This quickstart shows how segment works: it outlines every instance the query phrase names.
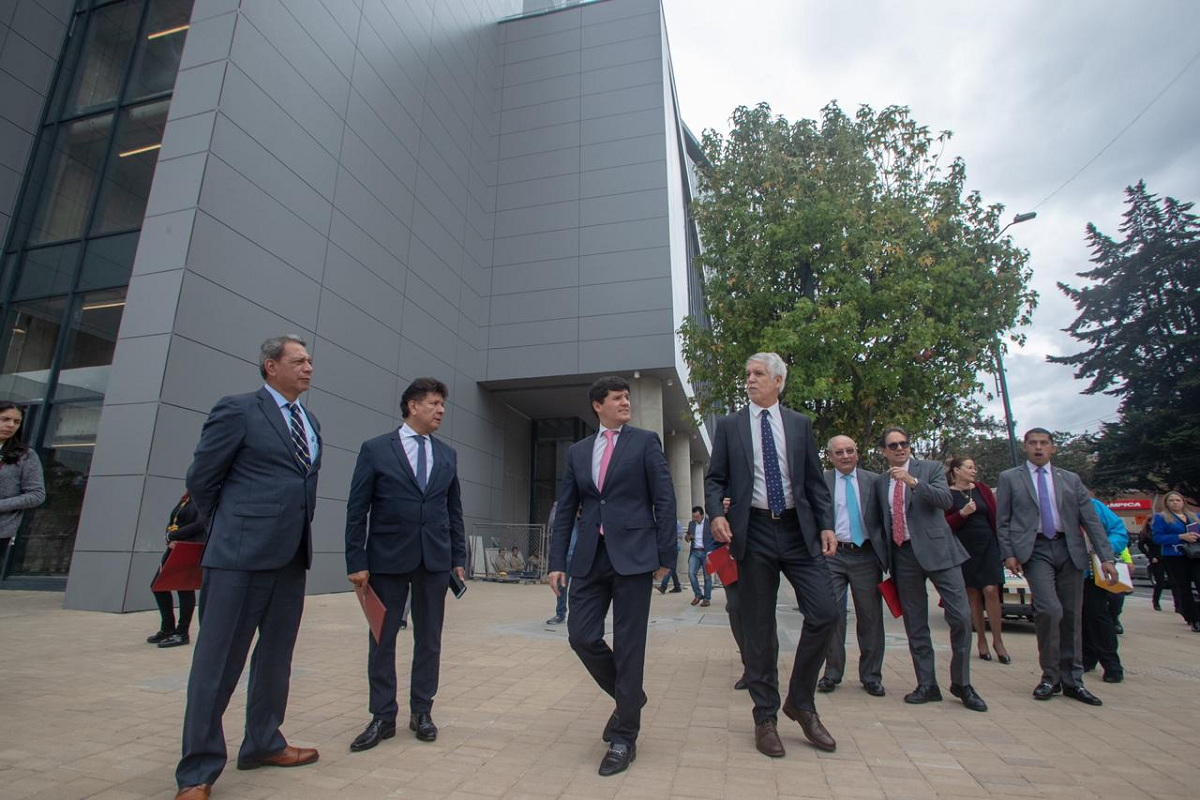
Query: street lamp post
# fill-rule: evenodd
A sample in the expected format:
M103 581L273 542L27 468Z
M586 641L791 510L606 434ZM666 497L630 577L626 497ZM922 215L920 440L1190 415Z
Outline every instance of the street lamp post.
M1007 384L1005 369L1003 364L1001 343L998 335L993 345L996 374L1003 405L1011 464L1014 468L1019 465L1019 459L1010 400ZM1015 215L1012 221L1003 227L993 241L998 240L1010 226L1032 220L1037 217L1037 212L1026 212Z

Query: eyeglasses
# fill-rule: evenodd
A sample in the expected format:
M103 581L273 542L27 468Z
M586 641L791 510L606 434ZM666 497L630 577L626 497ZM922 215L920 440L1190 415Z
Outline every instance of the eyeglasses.
M845 449L834 450L830 453L835 456L846 456L855 454L857 452L856 448L849 448Z
M901 441L893 441L885 444L886 448L894 451L899 450L906 449L909 447L909 443L906 439Z

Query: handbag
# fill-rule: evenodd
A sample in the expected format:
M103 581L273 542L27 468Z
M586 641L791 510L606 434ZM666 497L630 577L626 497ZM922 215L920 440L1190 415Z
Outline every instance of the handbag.
M1181 541L1178 546L1181 554L1190 559L1200 559L1200 542L1185 542ZM1193 523L1186 526L1185 531L1191 533L1200 533L1200 524Z

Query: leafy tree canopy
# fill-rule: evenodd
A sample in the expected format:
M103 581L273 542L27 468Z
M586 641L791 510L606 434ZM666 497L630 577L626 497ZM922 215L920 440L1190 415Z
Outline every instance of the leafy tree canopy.
M1092 379L1085 393L1105 393L1121 397L1118 422L1103 426L1096 467L1097 486L1107 489L1180 490L1194 497L1200 492L1200 224L1190 211L1193 204L1153 195L1142 181L1126 190L1127 210L1120 228L1124 238L1118 242L1090 224L1086 227L1094 268L1077 274L1092 283L1079 289L1060 282L1059 287L1074 303L1080 314L1065 331L1088 347L1073 355L1048 358L1052 362L1076 366L1075 377Z
M708 163L699 169L699 196L692 209L705 249L698 259L703 271L708 319L688 318L681 330L701 415L725 412L743 403L743 370L746 357L763 350L779 352L790 368L783 401L811 413L820 439L839 432L855 437L864 450L888 424L904 424L914 436L929 435L948 421L979 418L980 408L970 400L981 388L979 372L992 370L992 347L1000 333L1028 321L1036 300L1028 285L1027 251L1015 248L1007 237L999 241L1001 205L985 204L978 192L964 190L966 167L960 158L943 165L939 157L951 134L933 135L902 107L860 108L852 119L834 103L824 108L820 120L788 121L763 104L735 109L729 134L706 130L701 144Z

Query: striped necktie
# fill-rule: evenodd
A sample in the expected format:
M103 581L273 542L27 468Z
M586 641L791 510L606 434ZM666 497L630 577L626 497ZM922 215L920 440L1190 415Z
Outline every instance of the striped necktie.
M294 454L303 471L307 473L311 468L311 458L306 430L301 415L298 403L288 403L287 407L290 413L290 425Z

